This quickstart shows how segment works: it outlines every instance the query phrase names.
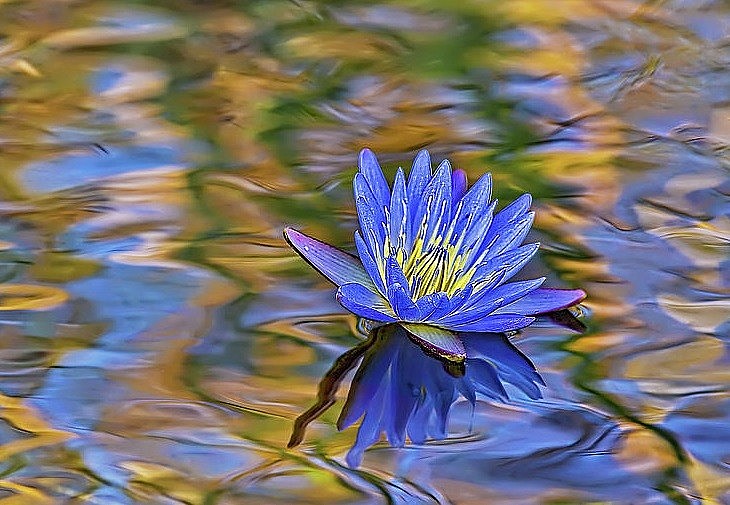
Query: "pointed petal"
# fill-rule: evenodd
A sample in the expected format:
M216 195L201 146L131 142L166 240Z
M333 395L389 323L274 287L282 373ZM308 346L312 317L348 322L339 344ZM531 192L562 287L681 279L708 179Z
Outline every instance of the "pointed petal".
M398 262L392 257L391 257L386 260L386 284L390 286L397 284L401 285L405 290L410 298L410 291L408 282Z
M427 245L430 238L436 235L450 223L451 203L451 169L448 160L443 161L418 199L418 209L414 219L411 224L414 237L420 235Z
M411 321L417 320L419 316L419 310L407 292L407 289L399 283L388 285L388 299L395 313L400 320Z
M498 309L495 313L515 313L529 315L536 315L560 310L575 305L581 301L586 297L586 293L580 289L570 290L547 288L540 288L515 301Z
M443 292L438 292L425 295L416 301L416 305L419 311L418 321L427 321L434 313L440 309L444 309L449 306L449 300L447 295Z
M463 306L441 321L446 326L468 324L486 317L490 314L495 313L497 309L522 297L537 289L545 280L544 276L538 279L516 282L502 285L494 289L479 293L467 301Z
M457 204L467 191L468 180L467 179L467 175L465 171L460 169L452 171L452 208L455 208Z
M528 317L517 314L506 314L490 315L480 319L462 324L456 324L449 327L455 331L482 332L503 332L517 330L525 327L531 324L536 319L533 317Z
M486 173L475 182L475 183L461 199L458 203L455 210L453 221L455 232L451 241L452 245L463 234L467 232L469 227L473 222L488 219L491 223L491 216L484 213L484 209L488 204L491 197L491 174Z
M363 286L372 292L377 292L377 288L358 258L330 245L313 238L292 228L284 228L284 237L294 250L306 261L318 271L336 285L340 286L347 283L355 282Z
M491 305L493 301L497 301L492 310L496 308L513 302L540 287L545 282L545 276L540 278L503 284L492 289L479 291L475 293L463 304L461 312L472 309L482 311L486 315L486 305Z
M363 175L359 173L355 175L353 182L353 190L360 228L363 237L373 257L382 256L382 250L385 236L384 231L385 216L384 207L380 205L368 184Z
M492 258L477 268L472 278L471 282L476 283L489 276L495 271L500 270L502 273L500 284L505 282L524 267L539 249L539 243L529 244L507 251Z
M516 221L529 210L532 202L532 198L530 194L523 194L495 215L494 220L494 224L495 228L501 228L508 224Z
M360 151L358 163L359 168L376 199L377 203L381 208L389 204L390 196L390 189L375 155L370 149L366 148Z
M371 255L367 245L358 230L354 235L355 243L360 259L365 270L374 283L380 293L385 295L386 291L383 276L380 271L376 262Z
M508 205L493 217L489 229L484 235L482 240L473 259L476 259L481 256L483 252L488 250L488 258L489 258L519 244L527 234L532 223L532 218L529 219L529 223L525 229L521 228L526 223L522 220L530 206L532 201L531 195L524 194ZM510 234L509 239L504 238L506 234ZM520 227L519 231L514 229ZM519 235L519 239L515 238Z
M421 150L415 158L408 178L407 191L408 199L411 204L410 210L412 219L414 219L417 209L417 205L413 205L414 202L418 202L431 177L431 162L428 150Z
M496 270L484 276L484 274L479 280L472 282L474 283L469 285L473 287L473 293L482 293L485 291L490 290L501 284L505 276L505 272L502 270Z
M402 327L406 330L411 338L420 346L424 348L428 351L450 360L455 361L463 361L466 357L466 352L463 344L460 340L453 332L432 326L422 324L406 323L400 323Z
M343 307L357 315L364 318L382 322L392 322L396 321L392 310L385 299L381 296L356 283L343 284L338 290L336 296L338 301Z
M440 320L449 314L456 312L471 295L472 291L472 285L468 285L462 290L458 291L455 295L448 299L445 303L441 303L428 319L428 321L438 321Z
M528 212L520 218L509 224L499 231L493 243L490 244L487 259L491 259L493 257L516 247L522 242L529 232L535 217L535 212ZM492 226L495 226L493 221Z
M464 289L459 290L451 297L450 302L453 308L461 307L472 295L473 291L473 287L470 283L463 288Z
M471 221L466 223L466 228L460 233L460 250L463 251L467 259L464 268L468 269L479 262L483 261L482 253L485 249L485 244L487 244L487 238L491 229L492 218L494 210L498 202L495 199L486 209L477 211L479 216ZM451 242L454 243L453 237Z
M390 215L389 225L390 229L390 240L395 248L402 247L407 248L407 234L409 230L408 209L408 202L403 171L399 168L396 174L394 185L389 207Z

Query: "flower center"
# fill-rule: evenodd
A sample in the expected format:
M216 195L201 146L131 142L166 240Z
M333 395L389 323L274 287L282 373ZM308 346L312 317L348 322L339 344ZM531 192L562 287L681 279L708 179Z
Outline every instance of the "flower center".
M412 299L417 300L425 295L442 292L450 298L468 285L486 254L487 247L478 258L472 258L480 240L465 246L464 241L466 234L464 229L458 237L454 221L438 226L429 235L428 214L424 217L411 247L407 247L406 234L401 232L397 236L397 244L391 241L391 225L390 214L386 207L385 238L382 273L385 279L385 261L391 257L395 258L409 283ZM466 223L465 230L471 224L471 219Z

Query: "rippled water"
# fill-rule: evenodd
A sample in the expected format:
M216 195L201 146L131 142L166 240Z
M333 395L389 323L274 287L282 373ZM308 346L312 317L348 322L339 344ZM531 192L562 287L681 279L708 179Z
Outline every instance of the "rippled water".
M0 1L0 333L0 499L8 503L217 503L730 503L730 372L726 348L730 333L730 176L730 5L720 0L572 0L328 2L160 0L152 8L139 1ZM476 177L491 170L502 202L531 191L538 215L532 238L543 243L541 258L530 267L534 274L549 272L549 284L587 290L585 335L544 327L529 327L513 340L535 362L547 383L544 400L454 405L447 440L395 450L384 444L370 449L358 470L345 467L343 457L355 438L354 427L338 434L334 425L341 403L312 425L300 449L285 450L294 418L312 404L319 379L337 356L361 340L356 320L336 304L331 287L285 246L280 230L291 224L347 249L356 226L350 182L358 149L373 147L391 173L424 146Z

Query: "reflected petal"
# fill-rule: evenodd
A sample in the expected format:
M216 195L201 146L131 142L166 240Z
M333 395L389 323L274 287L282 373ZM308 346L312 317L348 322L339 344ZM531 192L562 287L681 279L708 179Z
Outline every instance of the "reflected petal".
M371 403L391 363L394 340L378 343L383 347L388 347L388 351L384 348L378 353L371 352L366 353L360 366L353 379L353 386L350 390L337 422L337 426L339 430L347 428L360 418ZM377 341L377 335L370 338Z

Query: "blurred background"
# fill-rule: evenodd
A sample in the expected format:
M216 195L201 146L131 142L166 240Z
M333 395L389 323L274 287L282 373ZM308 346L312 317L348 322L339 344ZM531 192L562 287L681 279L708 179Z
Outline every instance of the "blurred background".
M0 502L9 504L546 503L730 503L730 369L728 363L730 267L730 3L719 0L536 0L248 1L0 0ZM332 287L285 246L280 231L289 224L347 249L357 224L350 190L357 152L365 145L375 150L389 175L428 146L436 163L446 156L473 179L490 170L501 202L531 191L537 216L532 236L543 248L527 274L546 275L550 286L583 288L588 332L578 335L556 328L530 327L513 339L546 378L545 400L454 405L448 440L402 450L377 445L354 471L342 459L355 438L354 427L339 434L333 425L342 402L312 425L300 450L284 450L294 418L313 402L318 380L338 355L361 340L356 320L336 304Z

